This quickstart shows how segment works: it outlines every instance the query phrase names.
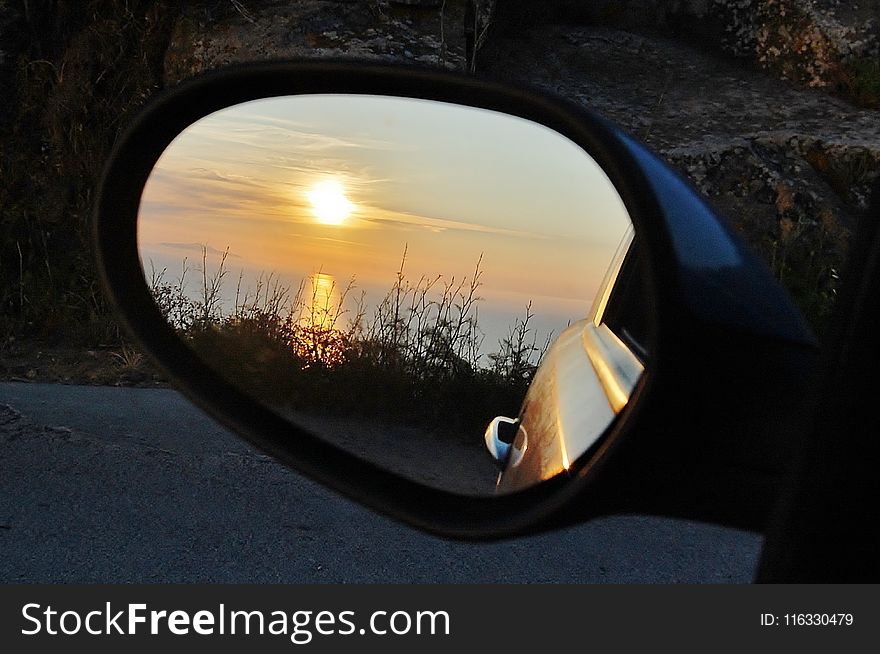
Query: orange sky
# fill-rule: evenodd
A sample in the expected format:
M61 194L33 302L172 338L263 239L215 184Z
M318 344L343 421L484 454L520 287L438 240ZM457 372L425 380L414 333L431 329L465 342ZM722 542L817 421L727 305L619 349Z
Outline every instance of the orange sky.
M188 127L165 151L144 189L137 231L144 269L167 267L173 277L185 256L195 267L202 243L215 253L230 248L229 266L235 278L242 269L246 285L261 271L274 271L294 285L318 270L344 283L352 276L374 301L393 283L405 247L408 277L470 275L480 255L483 259L481 316L486 316L488 342L531 300L541 328L556 330L585 315L615 250L630 222L621 201L602 171L584 151L544 126L498 113L427 101L369 96L299 96L255 101L217 112Z

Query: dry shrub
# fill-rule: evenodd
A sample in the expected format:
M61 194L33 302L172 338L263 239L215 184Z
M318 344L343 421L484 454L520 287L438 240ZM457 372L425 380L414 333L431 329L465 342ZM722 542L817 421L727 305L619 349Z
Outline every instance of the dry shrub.
M414 421L434 420L459 427L480 428L500 412L515 415L553 335L541 341L531 325L533 315L530 302L522 318L516 319L494 353L483 354L483 336L478 317L482 273L480 258L470 276L424 276L412 283L405 273L406 253L390 289L372 310L365 306L363 294L355 298L356 280L350 280L331 303L335 288L319 298L316 284L303 280L294 292L273 273L261 273L252 288L242 289L242 275L238 280L232 312L226 313L220 300L228 271L225 256L209 271L205 245L193 295L188 291L189 268L184 260L180 275L169 282L166 270L151 273L151 290L163 315L210 366L263 401L279 407L345 414L372 415Z

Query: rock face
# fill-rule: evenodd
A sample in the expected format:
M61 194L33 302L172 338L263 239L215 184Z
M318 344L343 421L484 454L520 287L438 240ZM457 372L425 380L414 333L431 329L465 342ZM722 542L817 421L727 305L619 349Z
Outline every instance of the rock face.
M747 46L754 40L754 51L761 65L790 79L804 83L812 87L841 87L845 92L853 83L854 65L867 58L877 58L880 45L880 2L876 0L862 0L855 2L842 2L838 0L765 0L759 4L756 19L746 39Z
M880 107L880 0L849 2L835 0L601 0L586 3L569 0L548 0L541 3L508 0L508 14L531 17L517 22L528 29L534 21L552 19L664 35L747 60L770 73L808 87L827 89L868 106ZM306 0L294 3L256 0L230 3L225 10L209 11L198 5L191 6L175 31L169 56L170 83L202 70L242 60L341 55L461 69L470 58L469 45L482 43L496 5L495 0Z
M562 15L596 25L672 35L733 55L746 58L775 75L812 87L827 88L874 105L880 102L879 91L871 89L867 98L864 76L875 78L880 74L876 68L880 45L880 0L679 0L600 0L588 3L563 2ZM865 70L864 63L867 59L875 62L871 70Z
M211 14L195 9L189 10L177 21L166 56L166 83L171 84L200 72L236 62L304 57L343 57L413 64L459 70L465 69L465 4L462 0L445 2L415 0L404 2L303 0L299 2L250 2L239 11Z

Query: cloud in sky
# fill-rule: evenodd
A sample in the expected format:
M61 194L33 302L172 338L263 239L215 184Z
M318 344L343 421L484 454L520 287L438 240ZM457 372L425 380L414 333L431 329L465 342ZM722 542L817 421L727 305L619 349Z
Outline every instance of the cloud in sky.
M230 251L221 250L202 243L188 243L162 242L157 245L162 247L180 250L184 250L196 252L200 254L205 250L209 254L220 256L228 253L228 257L235 258L241 258L241 256Z
M403 151L408 148L399 141L392 141L360 135L356 137L344 137L310 129L308 125L294 121L256 114L252 114L245 116L229 116L219 117L216 121L199 124L197 138L213 141L216 146L220 146L224 143L242 147L247 150L261 151L268 150L276 152L282 147L289 147L301 152L310 152L337 149L360 149L394 151Z
M417 215L412 213L391 211L377 208L370 208L366 214L365 221L379 223L385 225L410 226L421 227L434 232L440 232L452 230L466 232L475 232L521 238L546 240L553 237L543 234L521 230L516 230L476 223Z

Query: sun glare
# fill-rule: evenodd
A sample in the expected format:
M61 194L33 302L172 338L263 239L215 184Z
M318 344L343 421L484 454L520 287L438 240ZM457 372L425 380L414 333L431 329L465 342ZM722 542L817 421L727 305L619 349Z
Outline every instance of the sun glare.
M337 181L333 180L327 180L316 184L306 193L311 204L314 215L321 223L332 225L338 225L344 222L351 214L354 206L345 195L344 187Z

